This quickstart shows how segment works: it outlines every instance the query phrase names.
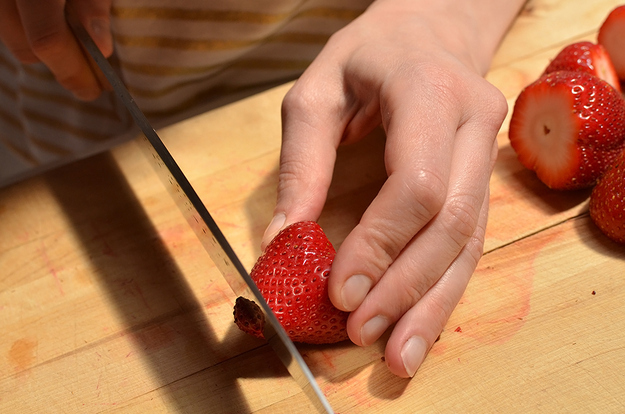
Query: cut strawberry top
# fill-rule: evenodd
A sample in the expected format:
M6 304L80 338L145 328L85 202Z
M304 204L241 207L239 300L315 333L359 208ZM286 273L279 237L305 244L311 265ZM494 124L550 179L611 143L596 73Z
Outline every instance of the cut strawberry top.
M617 91L621 92L620 83L610 55L604 46L587 41L582 41L568 45L560 51L547 67L543 73L546 74L561 70L576 71L582 71L596 76L604 80L614 87Z
M546 84L540 95L526 95L528 102L521 103L532 107L533 111L528 111L523 115L518 116L515 121L519 123L522 134L529 137L518 145L518 149L524 153L524 162L527 167L543 174L555 175L550 171L561 171L568 166L577 156L575 142L579 128L580 120L576 117L571 117L566 108L572 107L573 103L572 97L558 92ZM543 154L549 154L549 157L544 157Z
M625 80L625 4L612 10L601 26L598 35L598 43L604 46L610 56L615 69L618 76L621 80Z
M571 189L588 187L594 184L609 163L623 147L625 139L625 103L619 93L604 81L592 75L582 72L558 71L546 75L524 89L516 101L510 125L509 137L511 145L516 152L521 163L527 168L535 171L539 179L552 189Z

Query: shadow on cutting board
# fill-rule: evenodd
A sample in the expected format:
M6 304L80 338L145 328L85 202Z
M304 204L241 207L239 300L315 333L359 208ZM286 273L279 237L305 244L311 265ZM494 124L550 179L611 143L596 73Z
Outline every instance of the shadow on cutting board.
M130 400L158 388L167 388L159 395L166 395L168 406L178 412L220 412L234 409L241 413L251 412L237 383L240 371L232 370L208 370L226 357L224 350L204 314L202 308L151 222L110 154L105 153L56 170L46 175L49 185L71 224L71 229L81 242L94 274L93 279L107 296L126 328L121 336L128 336L147 370L158 385L125 399L118 404L123 406ZM213 372L193 381L188 378L206 371ZM135 384L132 388L139 390L143 384ZM121 386L118 380L111 388ZM265 374L272 376L277 374L273 371Z
M501 176L512 178L507 180L508 190L513 192L515 197L532 197L538 207L545 215L554 214L574 208L587 202L590 193L590 189L570 190L552 190L539 180L535 173L524 167L520 163L513 149L509 145L500 148L494 174ZM491 195L498 196L494 191Z

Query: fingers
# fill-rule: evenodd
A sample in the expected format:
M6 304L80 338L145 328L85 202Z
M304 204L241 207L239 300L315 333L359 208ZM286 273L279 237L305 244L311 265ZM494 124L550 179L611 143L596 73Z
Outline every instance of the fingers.
M105 57L109 57L113 52L113 42L111 30L110 16L111 0L75 0L70 3L79 17L83 25Z
M376 341L385 330L416 304L437 281L455 259L473 234L477 225L493 162L491 150L499 123L483 121L492 114L486 111L487 115L474 117L463 123L461 117L453 123L446 119L446 125L461 125L449 141L455 143L452 150L439 144L440 152L428 152L430 160L411 156L411 163L423 165L418 171L428 171L438 179L420 182L399 171L391 176L382 190L366 212L359 226L345 239L334 261L330 284L330 296L336 306L352 312L348 322L348 332L353 342L360 345L368 345ZM402 193L412 194L412 204L402 199ZM421 139L403 139L424 145ZM503 119L503 112L500 108L497 118ZM451 159L446 158L446 153L453 154ZM447 136L450 132L436 131ZM398 182L390 181L396 175ZM405 189L412 184L412 190ZM437 193L442 200L435 198Z
M426 292L418 302L402 316L395 326L386 346L385 359L390 371L401 377L412 377L421 365L428 352L442 331L451 314L460 300L471 277L477 265L477 259L481 256L487 219L488 205L488 190L484 196L477 227L469 242L465 245L458 256L434 286Z
M460 300L483 252L483 246L488 216L489 191L487 186L476 227L470 239L462 249L460 253L433 287L426 291L418 302L402 316L396 324L388 341L385 353L385 359L390 371L401 377L413 377L432 346L439 336L456 306ZM492 172L498 149L497 141L494 141L491 151L491 159L490 172Z
M23 63L43 62L50 70L61 85L72 92L79 100L92 100L98 97L102 88L89 62L66 22L64 0L54 0L42 2L31 0L20 0L14 1L2 0L3 12L0 18L0 37L15 56ZM105 55L110 56L113 48L109 21L110 1L78 0L72 3L80 20Z
M27 64L39 62L39 60L32 50L22 24L17 6L14 0L0 0L0 10L3 10L0 14L0 38L5 45L20 62Z
M403 102L392 114L387 127L386 161L389 176L379 193L367 209L359 223L343 242L334 262L329 289L329 295L334 304L342 310L353 311L358 307L373 285L377 283L390 265L408 243L439 211L446 197L455 129L452 125L457 125L458 119L452 116L438 115L425 103L430 101L431 96L426 93L421 102L418 97L402 96L399 100ZM416 120L411 116L412 112L421 114ZM355 343L361 343L359 338Z
M327 191L331 181L337 146L340 140L340 126L342 122L336 112L323 110L318 104L324 97L301 93L303 83L308 81L303 77L291 90L284 99L282 114L283 135L278 191L278 198L273 218L266 230L261 247L263 250L270 240L283 228L289 224L299 221L317 219L325 202Z
M305 220L317 220L324 205L332 177L337 150L349 120L353 115L353 103L343 92L340 73L328 72L322 64L313 63L309 69L301 76L284 98L282 106L282 141L277 203L274 212L274 217L265 232L261 246L263 250L268 243L281 229L294 222ZM325 56L333 52L327 50L321 53Z
M74 0L67 7L71 7L82 24L102 53L106 57L110 57L113 52L113 42L110 19L110 12L112 0ZM111 91L112 87L91 56L85 50L84 55L88 61L93 73L95 76L101 89Z

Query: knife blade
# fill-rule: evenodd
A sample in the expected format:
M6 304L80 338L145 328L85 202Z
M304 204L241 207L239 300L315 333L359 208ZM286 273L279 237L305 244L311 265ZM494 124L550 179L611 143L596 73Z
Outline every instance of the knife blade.
M303 358L281 325L231 246L189 181L172 156L115 71L96 45L78 18L69 3L66 7L66 18L75 36L82 45L88 59L92 59L108 81L116 94L124 104L143 134L143 139L139 140L146 156L185 217L214 263L236 295L253 298L263 311L266 321L264 335L268 342L297 383L309 398L319 413L332 413L334 412Z

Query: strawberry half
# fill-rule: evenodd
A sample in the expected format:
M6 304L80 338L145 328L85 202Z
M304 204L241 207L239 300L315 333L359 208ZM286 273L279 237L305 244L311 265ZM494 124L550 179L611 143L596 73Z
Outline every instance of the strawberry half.
M598 43L604 46L609 53L617 74L621 80L625 80L625 4L612 10L607 17L600 28L598 35Z
M346 325L348 314L335 308L330 301L328 294L328 277L335 254L335 250L318 223L311 221L294 223L282 230L269 244L252 269L250 275L256 284L270 307L289 336L293 341L312 344L333 343L347 339ZM253 302L238 298L234 308L235 322L242 331L261 338L263 318L259 319L260 308Z
M622 152L601 178L591 193L589 207L590 216L593 221L602 232L611 239L619 243L625 243L625 152Z
M509 137L511 145L517 154L519 161L527 168L534 171L542 182L552 189L578 189L592 186L625 145L625 102L620 93L603 80L584 72L558 71L545 75L524 89L516 100L510 124Z
M597 76L612 85L617 91L621 92L620 82L610 56L604 46L587 41L583 41L571 44L562 49L550 63L543 74L564 70L575 71L582 71Z

